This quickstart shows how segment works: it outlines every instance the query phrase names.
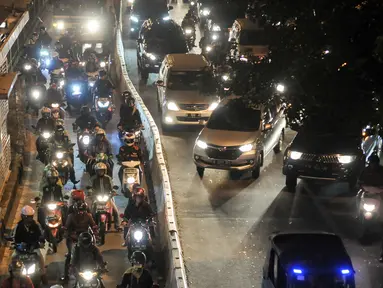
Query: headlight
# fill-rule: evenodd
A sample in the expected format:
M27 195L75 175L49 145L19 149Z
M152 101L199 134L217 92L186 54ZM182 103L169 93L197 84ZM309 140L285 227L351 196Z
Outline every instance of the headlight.
M51 133L49 132L43 132L42 135L44 139L49 139L51 137Z
M191 6L194 6L195 4L194 0L193 2L192 0L190 3Z
M253 144L247 144L242 146L238 149L242 152L248 152L252 150L253 148Z
M89 82L89 85L90 87L94 87L95 82L94 84L94 82Z
M128 177L127 182L128 184L132 184L135 183L135 178L131 177Z
M212 48L209 44L208 47L207 45L205 49L208 53L209 52L213 49Z
M219 39L219 35L217 34L213 34L212 36L212 40L214 40L214 41Z
M47 204L47 208L50 210L56 210L57 206L57 204L53 203L49 203L51 204Z
M185 29L185 34L190 35L188 34L192 34L193 30L191 29Z
M103 102L101 101L97 101L97 105L101 108L105 108L109 107L110 102L108 101Z
M207 16L210 15L210 10L206 8L202 10L202 14L203 16Z
M97 199L99 202L104 202L108 201L109 197L108 195L99 195L98 194Z
M207 143L203 142L205 141L197 140L196 144L199 148L204 149L206 149L208 147Z
M134 239L138 241L140 241L143 237L143 232L141 231L135 231L134 234Z
M135 133L135 136L137 136L142 132L140 131L135 131L134 135Z
M376 208L375 204L369 204L365 203L364 205L363 203L363 209L368 212L371 212L375 210Z
M40 91L36 90L33 90L32 93L31 92L33 98L38 99L40 96Z
M48 226L51 228L56 228L61 224L58 222L54 223L48 223Z
M31 274L35 273L36 267L35 263L34 265L33 263L28 269L24 268L23 267L22 274L25 275L31 275Z
M64 155L64 153L62 152L58 152L57 151L56 156L58 159L62 159Z
M40 52L40 56L49 56L49 52L46 50L41 50Z
M86 63L84 62L80 62L80 66L85 66Z
M95 272L92 272L88 270L87 271L81 272L78 274L87 281L89 281L93 279L96 274Z
M59 85L61 89L64 85L65 84L65 80L60 80Z
M68 165L68 161L64 161L63 164L64 167Z
M33 67L29 64L25 64L24 67L25 70L28 71Z
M216 109L219 104L218 102L214 102L209 106L208 110L210 110L211 111Z
M82 141L84 145L88 145L90 141L90 137L86 135L86 136L83 137Z
M128 0L128 3L133 4L134 2L134 0Z
M92 33L98 32L100 27L100 25L98 21L96 20L90 20L87 25L88 31Z
M212 30L217 32L221 31L221 29L219 25L215 24L214 24L212 28Z
M65 26L64 23L65 22L60 21L58 22L57 23L57 29L62 30L63 30Z
M103 60L101 63L100 61L100 67L103 68L107 65L106 64Z
M57 103L52 103L51 106L53 108L59 108L59 104Z
M167 16L163 17L163 20L166 21L170 20L170 16Z
M137 16L133 15L130 17L130 21L131 20L136 23L138 23L139 20Z
M54 167L57 167L58 165L57 161L53 161L52 163Z
M49 59L45 59L45 63L48 67L50 64L51 60Z
M72 88L73 92L77 93L81 92L79 91L81 90L79 85L74 85Z
M153 61L156 60L156 56L151 53L147 53L146 55L149 59Z
M289 156L292 160L296 160L300 159L303 153L295 151L290 151L290 155Z
M337 156L339 163L344 164L348 164L354 161L356 157L357 156L345 155L339 155Z
M222 76L222 80L226 82L227 81L231 78L229 76L225 74L225 75Z
M179 111L179 109L175 102L168 102L167 107L169 110L174 111Z

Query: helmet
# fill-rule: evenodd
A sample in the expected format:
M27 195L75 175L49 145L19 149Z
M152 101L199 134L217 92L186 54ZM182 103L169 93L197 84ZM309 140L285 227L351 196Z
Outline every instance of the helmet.
M93 239L92 235L88 232L84 232L80 234L78 240L80 246L86 248L90 247L93 243Z
M75 202L74 209L78 212L85 212L87 209L87 204L84 202L77 202L76 204Z
M137 188L133 195L135 197L140 197L144 198L145 196L145 191L142 187L138 187L140 188Z
M146 263L146 256L143 252L139 251L134 251L131 257L131 263L134 265L140 265L144 266Z
M99 77L103 77L106 76L106 72L104 70L100 70L99 73Z
M55 131L60 133L64 133L65 129L63 125L56 125L56 127Z
M11 273L21 273L24 267L24 265L22 261L21 261L17 258L13 258L11 262L8 267L8 271Z
M34 216L35 212L35 210L30 206L27 205L23 207L21 211L21 215L24 216Z
M45 108L42 108L41 113L43 117L47 117L51 116L51 109L47 107L43 107Z
M379 165L380 161L380 158L377 156L379 155L373 154L368 158L368 162L371 164L375 164Z
M133 133L131 134L125 134L124 139L124 143L129 146L133 146L134 144L135 139L135 135Z
M132 95L130 91L127 90L122 93L122 94L124 98L128 97L132 97Z
M105 136L105 130L103 129L99 129L96 134L97 135L101 135Z
M89 107L88 106L85 106L81 107L81 115L89 115L90 113L91 112Z
M56 127L60 126L64 126L64 120L62 119L56 119L55 121Z
M95 171L102 170L106 170L107 168L106 164L105 164L101 162L99 163L97 163L94 168Z
M72 199L75 200L80 200L85 201L85 194L83 190L72 190L71 195Z
M52 167L51 169L46 172L46 177L48 178L52 178L54 177L58 178L59 176L59 175L58 171L54 168Z

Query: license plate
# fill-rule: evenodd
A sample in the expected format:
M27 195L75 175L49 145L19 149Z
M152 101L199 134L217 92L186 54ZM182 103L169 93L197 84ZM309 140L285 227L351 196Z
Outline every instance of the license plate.
M200 118L201 116L201 114L187 114L187 117L194 118Z
M320 171L327 171L327 167L326 166L316 165L314 167L315 170Z
M226 160L216 160L216 164L221 166L230 165L230 161Z

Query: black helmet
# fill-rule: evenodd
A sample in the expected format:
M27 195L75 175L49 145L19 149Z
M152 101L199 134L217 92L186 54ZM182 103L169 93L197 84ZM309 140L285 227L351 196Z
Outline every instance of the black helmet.
M144 266L146 263L146 256L143 252L139 251L134 251L131 257L131 261L132 265L140 265Z
M74 206L74 209L78 212L85 212L87 209L87 205L86 203L81 201L82 202L76 202Z
M106 76L106 72L104 70L100 70L102 71L99 71L99 77L102 77Z
M81 115L89 115L91 111L89 107L87 106L83 106L81 109Z
M380 161L380 157L379 159L378 155L374 154L372 154L368 159L369 164L375 164L379 165Z
M78 242L81 247L86 248L90 247L93 243L93 239L92 235L88 232L84 232L79 235Z

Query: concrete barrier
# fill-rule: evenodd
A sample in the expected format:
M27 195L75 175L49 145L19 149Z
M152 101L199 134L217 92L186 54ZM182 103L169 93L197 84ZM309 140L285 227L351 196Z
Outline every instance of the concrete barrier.
M125 62L124 53L124 49L121 35L121 31L117 31L116 36L115 62L116 70L116 78L119 83L120 91L129 90L136 99L137 107L140 113L144 128L143 133L147 155L149 160L147 166L151 173L152 187L157 209L158 218L159 238L156 243L165 254L165 268L167 272L166 279L166 288L187 288L186 274L182 256L182 251L179 239L173 203L171 187L162 148L159 130L146 106L136 90L128 75Z

